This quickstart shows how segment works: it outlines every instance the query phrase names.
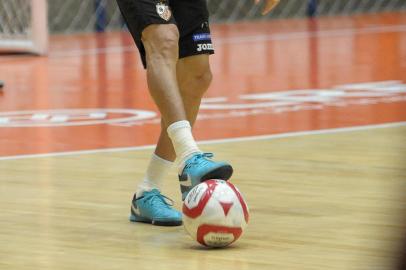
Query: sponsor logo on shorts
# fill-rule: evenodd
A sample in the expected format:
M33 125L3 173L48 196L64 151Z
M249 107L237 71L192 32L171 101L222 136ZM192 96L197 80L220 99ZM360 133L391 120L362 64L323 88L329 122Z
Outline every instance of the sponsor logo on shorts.
M193 35L193 39L195 42L200 41L204 41L211 40L211 34L209 33L202 33L198 34L195 34Z
M203 44L198 44L197 50L198 52L205 51L210 51L214 50L213 44L209 43L205 43Z
M167 21L171 18L172 14L170 9L169 6L161 2L156 5L156 10L159 16L163 19Z

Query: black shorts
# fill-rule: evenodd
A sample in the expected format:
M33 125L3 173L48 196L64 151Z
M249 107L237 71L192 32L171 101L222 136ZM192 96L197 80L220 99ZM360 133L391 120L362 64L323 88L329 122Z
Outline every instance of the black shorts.
M173 24L177 25L180 34L179 45L179 57L182 58L195 55L204 54L214 54L209 25L208 21L209 17L206 0L117 0L118 5L137 46L139 50L144 67L146 67L146 60L145 49L141 40L142 33L145 28L152 24Z

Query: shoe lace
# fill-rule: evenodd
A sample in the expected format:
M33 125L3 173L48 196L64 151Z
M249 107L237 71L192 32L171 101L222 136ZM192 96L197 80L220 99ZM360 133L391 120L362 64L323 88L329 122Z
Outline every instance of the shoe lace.
M157 192L155 194L155 192L144 196L144 195L140 197L135 199L135 201L137 201L141 199L145 199L145 203L149 202L157 206L160 206L168 208L174 205L174 201L168 197Z
M208 162L203 159L202 161L202 158L209 158L209 159L213 158L214 154L212 153L201 153L194 155L192 160L185 165L185 169L189 169L189 168L194 166L198 163L205 162Z

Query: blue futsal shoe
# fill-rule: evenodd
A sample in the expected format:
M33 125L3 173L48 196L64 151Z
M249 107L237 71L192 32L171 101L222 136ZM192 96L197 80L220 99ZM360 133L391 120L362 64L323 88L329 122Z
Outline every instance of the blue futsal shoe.
M178 211L172 208L173 202L172 200L161 194L159 190L153 189L154 190L144 192L141 197L137 198L135 194L132 201L131 210L130 221L134 222L138 222L149 223L154 225L163 226L177 226L182 225L182 214Z
M231 176L233 172L233 169L231 165L225 162L218 162L211 160L214 154L210 153L198 153L187 159L182 167L181 165L182 170L179 176L180 185L182 196L182 200L186 200L185 199L188 193L192 188L200 183L210 179L215 179L228 180Z

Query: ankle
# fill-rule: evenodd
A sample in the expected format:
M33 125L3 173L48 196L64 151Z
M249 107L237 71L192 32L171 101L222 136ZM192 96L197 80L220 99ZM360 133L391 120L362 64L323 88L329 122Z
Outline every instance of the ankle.
M137 197L141 196L146 191L150 191L154 189L160 190L162 184L170 169L172 168L173 162L164 159L155 154L153 154L149 163L146 173L142 182L138 185L136 195Z
M196 153L202 153L198 147L196 142L193 137L190 124L187 120L183 120L171 124L167 129L168 134L172 142L178 161L184 161L188 157Z

